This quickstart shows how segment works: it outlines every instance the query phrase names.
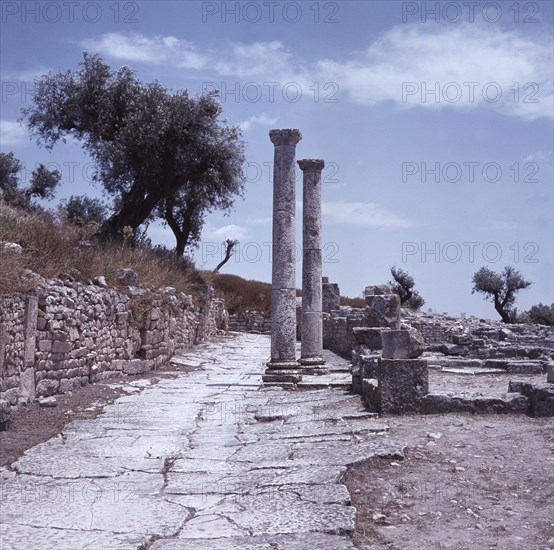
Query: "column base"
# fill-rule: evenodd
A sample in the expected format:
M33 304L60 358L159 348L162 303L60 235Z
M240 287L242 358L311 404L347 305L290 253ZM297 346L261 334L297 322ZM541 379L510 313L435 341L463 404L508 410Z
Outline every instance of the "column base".
M298 362L295 360L271 360L266 363L267 371L278 370L293 370L298 369Z
M296 360L270 360L266 365L266 371L262 376L262 380L265 385L294 386L298 383L302 381L302 373Z
M322 356L313 356L311 357L301 357L298 362L302 365L324 365L325 361Z
M313 357L299 358L300 367L300 371L305 374L309 374L318 375L328 374L329 370L325 366L325 362L322 356L315 356Z
M265 374L262 375L262 380L265 386L266 385L293 386L302 381L302 374L299 370L287 369L282 370L274 369L267 369Z

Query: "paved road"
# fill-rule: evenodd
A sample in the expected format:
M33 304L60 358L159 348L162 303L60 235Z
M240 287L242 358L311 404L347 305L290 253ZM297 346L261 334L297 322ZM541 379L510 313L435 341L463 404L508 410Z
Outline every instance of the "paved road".
M223 550L228 549L345 550L354 548L348 535L354 530L355 510L350 504L349 495L341 480L347 464L373 456L402 456L403 446L387 437L387 426L364 411L358 398L336 389L291 392L276 388L261 388L261 374L270 348L267 336L241 335L198 346L174 360L202 367L191 374L168 378L150 386L148 379L129 382L128 394L107 407L97 419L75 421L67 425L62 435L34 447L2 473L0 549L52 549Z

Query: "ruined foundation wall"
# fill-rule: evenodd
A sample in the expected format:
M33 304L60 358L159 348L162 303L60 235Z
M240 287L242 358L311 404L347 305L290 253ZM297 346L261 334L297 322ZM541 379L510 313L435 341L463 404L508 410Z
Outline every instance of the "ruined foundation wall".
M67 392L81 386L124 373L145 372L159 367L179 349L189 347L227 328L229 319L223 301L213 297L213 292L209 287L203 288L200 298L194 301L192 297L169 287L155 291L134 287L126 294L107 288L57 280L49 280L40 285L34 295L0 295L0 401L4 409L28 402L38 397Z
M256 311L244 311L246 312L235 314L229 314L229 330L239 332L252 332L269 333L271 330L271 319Z
M340 307L323 316L323 347L345 357L351 357L355 341L353 332L353 328L364 326L366 317L364 309L345 307Z

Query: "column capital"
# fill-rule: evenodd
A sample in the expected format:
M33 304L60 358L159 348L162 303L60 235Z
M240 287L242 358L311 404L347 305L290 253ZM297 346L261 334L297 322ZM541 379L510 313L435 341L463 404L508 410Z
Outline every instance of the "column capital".
M273 129L269 131L269 135L271 142L275 145L296 145L302 138L300 130L296 129Z
M324 168L325 162L321 159L302 159L297 161L299 166L302 171L307 172L316 172L320 171Z

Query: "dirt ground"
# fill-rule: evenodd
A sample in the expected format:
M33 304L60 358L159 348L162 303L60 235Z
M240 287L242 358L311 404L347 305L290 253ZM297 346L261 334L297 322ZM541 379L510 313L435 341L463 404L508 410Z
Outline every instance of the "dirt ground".
M357 529L352 541L360 549L434 549L475 550L494 548L499 550L554 549L554 418L535 419L522 416L494 415L479 416L450 414L412 417L389 417L384 419L391 429L387 437L406 442L408 446L405 460L397 461L379 459L351 466L345 480L353 503L358 509ZM10 464L27 449L60 433L67 422L80 418L90 418L99 414L104 406L129 390L129 382L145 378L152 383L193 369L189 367L169 365L153 373L123 377L87 386L69 394L56 396L58 407L42 408L36 403L22 409L14 416L9 430L0 433L0 465ZM471 391L507 387L507 378L455 377L436 379L435 387L464 388Z
M357 528L353 543L360 549L442 549L469 550L491 548L509 550L554 548L554 418L533 419L524 416L490 415L478 416L457 414L450 415L386 418L390 430L389 437L408 443L407 457L402 461L373 460L350 467L346 479L353 503L358 509Z

